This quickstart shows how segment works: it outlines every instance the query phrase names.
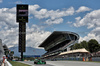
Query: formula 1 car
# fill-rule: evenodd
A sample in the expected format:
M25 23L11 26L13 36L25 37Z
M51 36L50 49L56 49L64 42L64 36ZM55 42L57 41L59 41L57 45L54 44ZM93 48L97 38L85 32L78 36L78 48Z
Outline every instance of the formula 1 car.
M46 61L41 59L35 59L34 62L34 64L46 64Z

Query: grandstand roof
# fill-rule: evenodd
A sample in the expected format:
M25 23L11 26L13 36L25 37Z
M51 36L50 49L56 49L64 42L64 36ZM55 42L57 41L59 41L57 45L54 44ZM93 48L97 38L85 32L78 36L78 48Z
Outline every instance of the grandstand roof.
M82 49L78 49L65 52L60 53L59 55L63 55L67 54L80 52L83 53L89 53L89 51L88 51L84 48Z
M65 31L54 31L44 42L39 45L39 47L43 47L47 45L48 43L52 41L56 38L61 35L68 34L74 34L78 36L79 35L73 32Z

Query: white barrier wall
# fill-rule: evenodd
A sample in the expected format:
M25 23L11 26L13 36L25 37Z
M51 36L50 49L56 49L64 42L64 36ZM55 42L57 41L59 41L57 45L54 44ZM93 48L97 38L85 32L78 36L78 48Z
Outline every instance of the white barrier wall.
M4 66L12 66L5 58Z
M2 40L0 38L0 61L4 60L3 59L4 51L2 44Z

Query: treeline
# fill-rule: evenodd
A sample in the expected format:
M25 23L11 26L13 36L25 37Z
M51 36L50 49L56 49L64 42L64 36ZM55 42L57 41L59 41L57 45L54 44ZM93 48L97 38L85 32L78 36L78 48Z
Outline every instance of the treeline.
M89 40L87 43L87 41L83 41L79 43L77 43L73 45L70 47L71 49L72 50L84 48L90 52L92 53L95 52L100 51L100 45L97 40L93 39Z

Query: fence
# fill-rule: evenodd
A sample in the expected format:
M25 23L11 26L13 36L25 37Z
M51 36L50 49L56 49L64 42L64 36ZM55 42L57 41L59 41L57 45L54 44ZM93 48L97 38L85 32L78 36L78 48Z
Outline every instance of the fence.
M57 58L55 59L59 61L62 60L68 60L79 61L83 61L83 58L76 58L72 57L68 57L66 58Z
M100 57L92 57L92 61L100 61Z

